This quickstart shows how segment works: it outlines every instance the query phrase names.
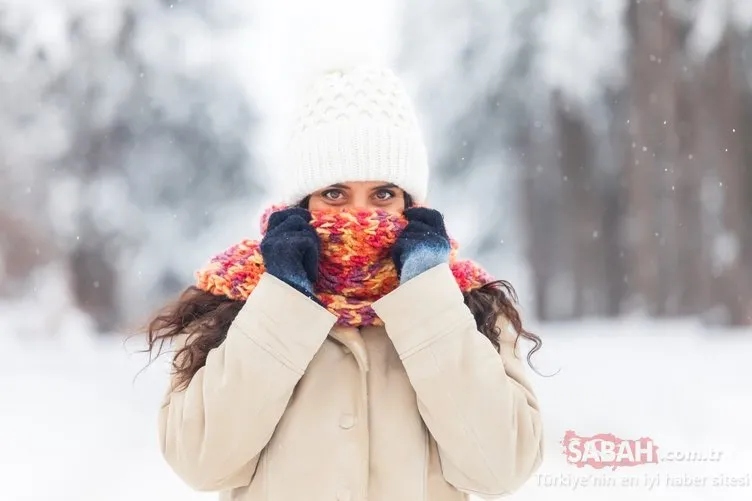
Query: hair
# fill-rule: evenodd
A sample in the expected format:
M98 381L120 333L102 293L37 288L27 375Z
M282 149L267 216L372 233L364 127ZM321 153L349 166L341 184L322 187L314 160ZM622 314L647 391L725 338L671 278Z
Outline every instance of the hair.
M185 388L197 371L205 365L209 352L223 342L231 325L244 303L204 291L191 285L172 303L166 306L148 323L146 330L148 347L146 351L158 357L163 351L165 344L182 335L188 336L184 344L177 351L172 362L174 373L174 383L177 389ZM535 371L530 358L543 346L540 337L524 329L519 313L515 305L519 302L514 288L505 280L498 280L464 293L464 302L472 313L479 332L488 339L497 351L501 350L498 322L500 316L505 316L518 334L516 342L522 337L533 342L534 346L527 354L527 362ZM405 193L405 208L413 206L412 198ZM307 209L310 197L306 197L297 206Z

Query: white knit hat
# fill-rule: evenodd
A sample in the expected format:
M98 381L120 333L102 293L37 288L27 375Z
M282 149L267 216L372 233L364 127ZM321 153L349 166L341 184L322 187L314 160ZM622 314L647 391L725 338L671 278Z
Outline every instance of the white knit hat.
M356 66L348 69L326 71L319 75L303 94L302 102L296 111L288 149L288 169L283 191L286 203L295 203L312 193L332 184L359 181L381 181L393 183L403 189L418 202L423 202L427 196L429 173L426 150L412 103L404 86L393 72L383 67L367 66Z

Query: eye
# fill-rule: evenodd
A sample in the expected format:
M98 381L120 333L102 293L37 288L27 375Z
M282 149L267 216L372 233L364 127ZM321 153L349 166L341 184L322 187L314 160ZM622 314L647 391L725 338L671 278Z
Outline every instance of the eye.
M321 193L321 196L326 200L335 202L343 200L345 195L342 190L336 189L329 189Z
M382 189L377 191L374 195L375 198L379 201L388 201L395 197L396 196L394 192L390 190L386 189Z

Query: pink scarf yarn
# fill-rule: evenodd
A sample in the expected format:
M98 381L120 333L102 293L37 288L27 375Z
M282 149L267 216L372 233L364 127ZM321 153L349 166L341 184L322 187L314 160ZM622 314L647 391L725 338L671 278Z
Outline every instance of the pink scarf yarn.
M337 324L357 327L383 324L371 307L372 303L397 288L400 279L390 256L390 249L407 223L404 217L393 215L381 210L357 210L313 211L311 223L321 240L321 254L319 266L319 277L315 285L316 296L326 308L338 317ZM196 285L202 290L243 302L252 292L265 269L257 240L243 240L211 259L207 265L196 273ZM466 292L490 282L494 279L479 266L471 261L458 259L458 245L451 239L450 268L460 289ZM270 214L285 207L274 206L266 211L260 223L264 234Z

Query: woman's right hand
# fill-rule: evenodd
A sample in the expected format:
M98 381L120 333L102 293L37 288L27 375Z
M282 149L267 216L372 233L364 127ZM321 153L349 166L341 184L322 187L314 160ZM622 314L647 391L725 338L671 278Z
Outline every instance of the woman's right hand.
M259 245L267 272L311 298L314 294L314 285L318 276L318 266L320 254L320 240L315 230L309 223L311 219L310 212L302 208L290 208L273 213L270 217L266 233Z

